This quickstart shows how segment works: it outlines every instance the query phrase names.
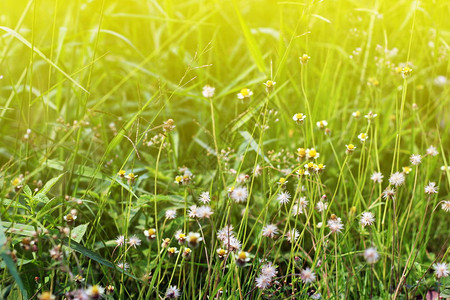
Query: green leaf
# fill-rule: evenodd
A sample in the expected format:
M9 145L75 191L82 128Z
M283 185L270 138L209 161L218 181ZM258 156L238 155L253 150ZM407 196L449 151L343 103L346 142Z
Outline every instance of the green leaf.
M76 236L72 239L79 243L82 239L87 229L89 223L87 223L85 224L79 225L76 227L72 229L72 231L71 235L74 236Z
M61 174L57 177L53 178L48 181L47 182L44 186L37 194L38 195L42 194L45 195L50 191L50 190L56 183L64 174L65 173Z

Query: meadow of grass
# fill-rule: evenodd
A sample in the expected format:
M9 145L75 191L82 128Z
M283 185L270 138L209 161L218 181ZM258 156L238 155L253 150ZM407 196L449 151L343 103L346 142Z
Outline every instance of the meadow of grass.
M332 1L224 0L0 0L0 299L434 299L450 297L449 260L450 214L450 122L449 2L444 0L336 0Z

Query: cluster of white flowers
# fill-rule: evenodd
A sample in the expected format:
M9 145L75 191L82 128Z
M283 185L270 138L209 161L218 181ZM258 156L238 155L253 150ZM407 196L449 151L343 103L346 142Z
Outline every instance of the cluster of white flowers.
M270 262L269 262L265 264L264 264L261 268L259 276L256 279L256 286L260 289L266 289L272 285L272 282L277 273L277 267Z

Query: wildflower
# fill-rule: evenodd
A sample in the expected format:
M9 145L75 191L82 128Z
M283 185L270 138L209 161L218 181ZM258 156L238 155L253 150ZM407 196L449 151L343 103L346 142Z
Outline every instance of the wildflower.
M116 243L118 247L123 246L125 242L125 237L122 235L121 235L117 237L115 241L115 243Z
M318 121L316 124L319 129L324 129L328 124L329 123L325 120L321 120L323 121Z
M372 225L375 222L375 218L373 213L369 212L363 212L361 216L361 218L360 222L363 227Z
M309 172L313 172L315 170L316 164L312 163L314 162L310 162L304 165L305 170L306 168Z
M184 250L182 254L183 258L187 259L187 260L191 257L192 251L191 249L186 247L185 249L184 247Z
M266 289L272 285L272 278L268 276L261 274L255 279L256 283L256 287L257 287L260 289Z
M402 168L402 172L407 175L412 171L411 167L407 166L403 167Z
M176 126L174 125L174 121L173 119L169 119L163 123L163 131L165 132L169 132L173 130Z
M447 166L447 167L444 165L440 167L440 170L445 173L447 171L449 171L450 173L450 166Z
M435 147L431 145L426 151L427 155L432 156L437 156L439 153Z
M361 114L361 112L360 111L356 111L352 113L352 116L355 118L360 118Z
M309 297L312 299L322 299L322 297L321 293L317 292L314 293L314 294Z
M171 257L175 255L176 253L180 253L179 252L176 247L171 247L167 249L167 250L169 257Z
M176 215L176 210L174 209L168 209L167 211L166 209L165 215L166 219L175 219Z
M300 276L304 284L312 283L316 280L316 276L314 272L309 268L306 268L301 271Z
M181 185L183 182L183 177L179 175L175 177L174 183L179 184Z
M368 135L365 133L360 133L358 136L358 137L363 144L368 138Z
M399 172L392 173L389 179L389 183L397 187L403 185L405 181L405 177L403 173Z
M167 238L163 239L161 246L163 248L167 248L169 246L170 242L170 238Z
M300 61L301 64L304 65L309 61L310 58L311 57L306 54L303 54L303 55L299 57Z
M202 93L204 97L210 99L214 97L215 89L215 88L208 85L205 85L203 88Z
M135 175L134 173L130 173L126 175L125 178L130 182L134 182L138 176L139 175Z
M239 176L237 178L237 182L240 183L244 183L248 181L249 177L247 174L239 174Z
M406 78L411 75L412 69L410 67L406 66L401 69L401 73L403 78Z
M178 241L178 242L180 245L184 243L186 239L186 235L180 230L178 230L177 232L176 230L175 237Z
M379 86L379 82L376 78L372 77L370 77L369 79L368 77L368 82L366 83L370 86L374 86L375 87Z
M199 207L197 212L197 216L202 219L208 218L209 219L213 213L213 212L210 206L203 206Z
M248 192L247 187L243 186L245 187L238 187L233 189L230 195L230 198L234 200L235 202L239 203L244 202L247 200L248 196Z
M74 223L74 222L77 218L77 216L70 213L68 214L65 216L64 215L64 219L69 225Z
M228 251L236 251L241 249L241 243L236 237L232 236L230 238L224 241L223 242L226 247L227 247Z
M314 149L316 148L312 148L310 149L306 149L306 157L309 159L317 159L320 155L321 154Z
M335 215L333 214L327 222L329 228L332 233L340 233L344 227L344 226L342 223L341 218L339 218Z
M186 238L186 240L189 246L194 248L198 246L199 242L201 242L203 239L199 233L197 233L189 232L189 233Z
M356 146L352 144L348 144L347 146L346 144L346 154L352 154L355 150L357 148Z
M111 285L107 285L109 286L106 286L106 291L107 293L112 294L114 292L115 288L115 287Z
M38 299L41 300L55 300L56 298L52 293L48 292L44 292L41 294L39 294Z
M320 201L316 204L316 208L318 212L322 212L327 210L328 206L327 202Z
M296 153L299 158L302 159L306 157L306 149L304 148L298 148Z
M141 245L141 240L135 235L133 235L133 236L129 238L128 243L131 246L129 247L133 247L135 248L140 245ZM151 230L147 231L148 232Z
M266 92L269 93L274 87L276 83L277 82L275 82L271 80L267 80L264 84L266 87Z
M195 205L193 205L189 207L188 215L190 218L194 218L198 217L198 207Z
M374 172L371 176L370 179L376 183L382 183L384 176L383 177L382 173L378 172Z
M298 238L299 237L299 233L297 229L293 228L287 232L286 235L286 240L291 243L295 242Z
M282 178L284 177L280 178L277 184L282 185L280 186L284 186L289 182L285 179L287 178Z
M210 197L209 192L204 192L200 194L199 201L200 201L205 204L210 202L211 201Z
M232 225L230 225L220 229L217 233L217 238L223 242L226 240L227 240L235 234L233 230L234 229Z
M149 229L144 231L144 234L147 238L152 239L156 238L156 230L155 228L151 228Z
M435 275L437 278L448 277L450 273L448 267L449 266L445 263L436 263L432 265L435 272Z
M425 192L425 193L430 195L433 194L437 194L438 192L438 187L437 187L435 182L429 182L429 184L424 188Z
M228 252L228 251L222 248L218 248L220 249L216 249L218 250L216 251L219 258L220 259L222 260L227 256Z
M442 204L441 208L446 212L450 212L450 200L446 200L442 202Z
M293 116L293 120L298 123L301 124L302 124L306 117L307 116L302 113L297 113Z
M422 159L421 155L418 154L414 154L410 156L410 161L412 165L419 165L421 163L421 159Z
M92 285L94 286L90 286L86 291L86 294L92 299L100 299L104 293L104 289L102 286L98 285Z
M238 99L242 100L247 99L249 99L253 94L253 93L250 89L246 88L242 88L244 89L241 89L240 93L237 94Z
M383 192L382 195L384 199L390 199L394 198L395 194L395 190L392 188L388 188L390 187L386 188Z
M85 279L81 274L77 274L76 276L75 274L74 281L79 284L85 281Z
M278 194L277 199L282 205L285 204L289 203L291 196L289 192L287 191L285 191Z
M256 177L262 174L263 169L259 164L254 168L253 175Z
M368 247L364 252L364 257L367 263L372 264L376 263L378 261L379 257L379 255L376 248L372 247Z
M245 266L245 264L249 261L250 261L249 253L244 251L240 251L237 256L236 258L236 262L238 266Z
M120 170L118 173L118 175L122 178L124 178L126 173L126 171L124 170Z
M129 269L129 265L130 264L121 262L117 264L117 267L123 270L127 271Z
M180 297L180 290L176 287L178 286L169 286L166 291L165 296L166 298L171 299L175 299Z
M318 173L322 173L326 167L327 166L321 163L320 163L316 165L314 165L314 170Z
M371 110L366 116L365 114L365 119L366 117L369 121L375 119L373 118L377 117L377 114L374 114Z
M61 260L62 254L61 249L61 245L56 245L51 249L49 251L50 256L53 260L57 261Z
M272 224L269 224L265 226L262 231L262 235L265 237L274 238L278 233L278 229L276 225Z
M265 264L261 267L261 274L267 276L271 277L271 278L275 277L277 273L278 273L276 269L277 267L270 262L269 262Z

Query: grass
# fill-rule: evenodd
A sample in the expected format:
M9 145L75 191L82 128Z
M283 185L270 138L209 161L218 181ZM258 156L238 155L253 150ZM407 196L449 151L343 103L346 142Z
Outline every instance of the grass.
M446 1L285 1L187 0L114 1L4 0L0 2L0 219L0 297L4 299L62 299L64 295L95 297L99 292L106 299L148 299L169 298L179 293L181 299L306 299L310 298L339 299L431 299L450 297L450 282L444 271L434 271L439 264L448 270L449 255L450 125L449 74L450 6ZM204 192L210 192L212 216L200 218L208 213L199 199ZM316 159L304 158L298 148L315 148L321 155ZM372 225L361 226L361 215L370 211L376 219ZM268 224L275 224L278 232L272 238L261 235ZM216 88L213 97L205 98L201 92L205 84ZM236 95L248 87L254 94L240 101ZM303 122L294 122L292 115L299 113L307 115ZM382 183L371 179L375 171L383 174ZM276 266L277 274L267 273L267 262ZM280 195L291 194L287 204L280 204ZM420 164L414 165L410 156L421 155ZM308 162L314 162L309 175L303 173ZM218 231L231 225L234 235ZM277 83L270 89L262 85L269 80ZM326 166L320 171L313 171L320 163ZM180 229L188 241L175 234ZM436 182L437 194L428 183ZM400 181L391 180L397 171ZM345 151L353 143L357 149ZM123 245L115 240L123 235ZM377 117L365 118L372 111ZM360 142L362 132L368 139ZM394 191L385 197L387 188Z

